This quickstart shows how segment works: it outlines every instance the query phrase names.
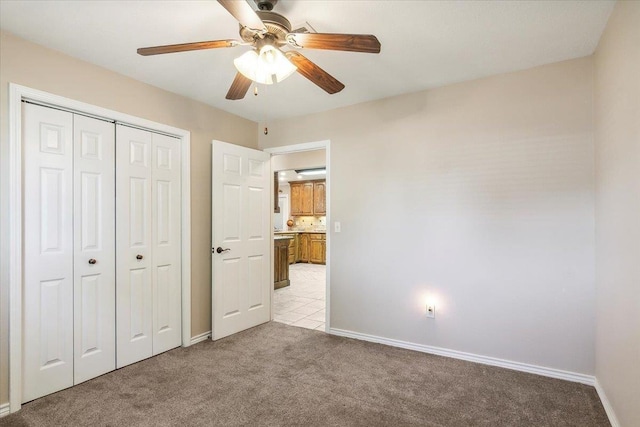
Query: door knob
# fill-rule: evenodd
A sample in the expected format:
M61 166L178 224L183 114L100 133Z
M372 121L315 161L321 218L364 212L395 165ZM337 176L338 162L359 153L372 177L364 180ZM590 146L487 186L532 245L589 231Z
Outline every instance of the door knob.
M137 256L136 254L136 259L138 260L142 260L144 258L143 255L139 254Z
M225 252L227 252L231 250L230 248L223 249L222 247L218 247L216 250L217 253L219 254Z
M97 260L92 258L93 259L89 259L88 262L88 263L92 265L97 263Z

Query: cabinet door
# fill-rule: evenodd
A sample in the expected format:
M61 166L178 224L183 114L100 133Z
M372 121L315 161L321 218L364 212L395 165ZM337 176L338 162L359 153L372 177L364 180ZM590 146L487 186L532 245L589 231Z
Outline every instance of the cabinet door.
M309 235L305 233L301 233L299 237L299 260L302 262L308 262L309 260Z
M299 234L296 234L294 238L294 252L293 263L297 263L300 259L300 238Z
M290 183L291 197L291 216L298 216L302 214L302 184Z
M278 283L281 279L282 273L282 267L281 269L282 262L281 258L283 254L282 249L283 245L279 244L279 240L274 240L274 283Z
M313 192L314 201L313 205L314 215L326 215L326 184L325 180L320 182L315 182Z
M302 194L301 199L302 197L301 215L309 215L307 216L313 215L313 205L314 199L313 195L314 187L313 183L309 182L303 184L301 190Z
M288 258L289 264L291 264L295 263L296 255L296 242L295 235L290 236L292 237L290 241L289 240L288 253Z
M320 240L310 240L310 262L320 264L323 262L323 246L324 242Z
M275 241L274 256L275 257L274 264L274 290L289 285L288 255L288 245L287 241L277 240Z
M279 198L279 185L278 172L274 172L274 213L280 213Z

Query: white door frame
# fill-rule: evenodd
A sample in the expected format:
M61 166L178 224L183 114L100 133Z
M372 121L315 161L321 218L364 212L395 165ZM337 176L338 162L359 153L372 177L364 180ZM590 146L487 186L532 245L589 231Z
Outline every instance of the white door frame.
M114 111L16 84L9 83L9 167L7 172L2 171L2 178L9 181L9 305L9 390L10 412L18 411L21 407L22 391L22 288L23 281L22 260L22 202L23 198L22 177L22 101L27 100L96 117L177 137L181 140L181 172L182 216L181 232L182 238L182 292L182 347L191 345L191 226L190 203L190 132L185 130Z
M326 297L325 301L326 307L325 332L329 333L330 329L330 257L331 235L331 210L330 193L331 189L330 166L330 140L323 140L319 141L311 142L268 148L262 150L272 155L270 156L295 153L297 152L312 151L321 149L325 149L326 185L326 259ZM272 239L274 231L273 222L273 199L270 216ZM271 164L271 177L275 171L273 169L273 164ZM272 259L274 259L273 248L272 244ZM272 286L271 288L272 296L274 291ZM274 193L273 187L270 194ZM273 270L270 277L273 277ZM272 319L273 317L273 308L272 310Z

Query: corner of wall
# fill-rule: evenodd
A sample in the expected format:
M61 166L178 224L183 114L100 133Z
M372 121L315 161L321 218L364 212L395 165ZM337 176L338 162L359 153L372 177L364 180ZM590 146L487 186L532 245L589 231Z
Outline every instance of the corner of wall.
M616 416L613 408L604 390L596 377L595 384L595 388L607 415L607 416L612 427L620 427L620 424Z

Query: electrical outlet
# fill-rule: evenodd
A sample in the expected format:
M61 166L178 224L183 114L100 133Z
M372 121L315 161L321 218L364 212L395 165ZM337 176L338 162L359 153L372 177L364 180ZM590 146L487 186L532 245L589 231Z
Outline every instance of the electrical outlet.
M429 318L435 318L435 305L431 304L427 304L426 307L426 316Z

